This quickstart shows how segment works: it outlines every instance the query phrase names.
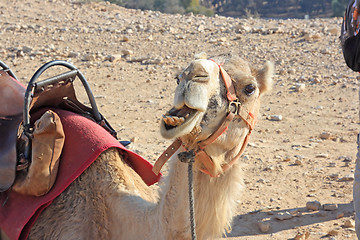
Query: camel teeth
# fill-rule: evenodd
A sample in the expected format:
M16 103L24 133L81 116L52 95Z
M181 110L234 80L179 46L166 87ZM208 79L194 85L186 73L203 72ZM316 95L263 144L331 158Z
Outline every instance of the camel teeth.
M165 123L165 124L173 126L178 126L182 124L185 120L185 118L181 117L173 116L175 117L169 116L163 116L163 120Z
M187 119L188 118L190 114L188 114L190 113L186 114L185 119Z
M173 121L172 117L168 116L167 116L163 118L164 122L168 125L173 125Z
M180 117L179 120L179 124L177 125L180 125L185 122L185 118L184 117Z

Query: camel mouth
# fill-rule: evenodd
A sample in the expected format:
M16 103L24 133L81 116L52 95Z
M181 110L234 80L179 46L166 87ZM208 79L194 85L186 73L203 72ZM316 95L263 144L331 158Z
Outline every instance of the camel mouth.
M189 108L188 106L184 105L182 108L178 109L174 107L162 116L161 127L161 134L166 138L172 138L187 134L194 128L202 112L196 109Z
M185 106L180 109L173 108L164 115L163 116L162 120L163 120L165 125L164 125L167 130L169 130L180 126L191 119L193 115L197 112L197 110L189 108L190 107Z

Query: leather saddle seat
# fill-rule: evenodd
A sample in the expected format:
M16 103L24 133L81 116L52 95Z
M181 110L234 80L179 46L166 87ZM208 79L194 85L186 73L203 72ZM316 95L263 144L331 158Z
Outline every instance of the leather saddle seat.
M24 86L11 76L5 68L4 70L0 70L0 193L11 187L15 179L17 158L16 147L18 128L23 118L22 117L25 90Z

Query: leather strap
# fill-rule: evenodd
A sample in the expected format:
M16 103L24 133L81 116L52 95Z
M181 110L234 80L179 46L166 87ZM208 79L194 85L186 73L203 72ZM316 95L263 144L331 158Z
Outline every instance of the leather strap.
M235 89L232 82L231 78L226 71L222 68L221 64L219 64L215 61L213 59L209 59L212 61L217 65L218 65L219 69L220 69L220 73L224 82L225 86L227 90L227 97L229 101L233 101L237 100L237 95L236 97Z
M180 139L176 139L162 154L157 160L154 165L152 169L153 172L157 175L159 174L161 169L163 166L172 155L179 149L182 144L182 142Z
M235 116L235 114L231 112L230 111L220 126L210 137L205 140L199 142L198 144L200 149L204 149L207 146L212 143L228 129L228 126Z

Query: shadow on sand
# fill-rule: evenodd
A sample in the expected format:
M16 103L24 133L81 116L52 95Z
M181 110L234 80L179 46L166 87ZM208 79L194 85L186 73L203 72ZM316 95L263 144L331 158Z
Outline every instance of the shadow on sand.
M287 209L279 210L269 210L257 211L241 215L237 215L234 219L232 228L231 232L227 234L227 237L253 236L256 235L268 235L282 231L310 225L335 220L338 215L342 213L344 214L344 217L349 217L354 215L353 202L348 203L338 204L338 208L333 211L326 211L322 210L318 211L309 211L306 207L300 208ZM263 234L259 229L258 222L271 223L271 227L269 231ZM286 220L277 220L275 217L276 215L285 213L287 212L293 215L298 215Z

